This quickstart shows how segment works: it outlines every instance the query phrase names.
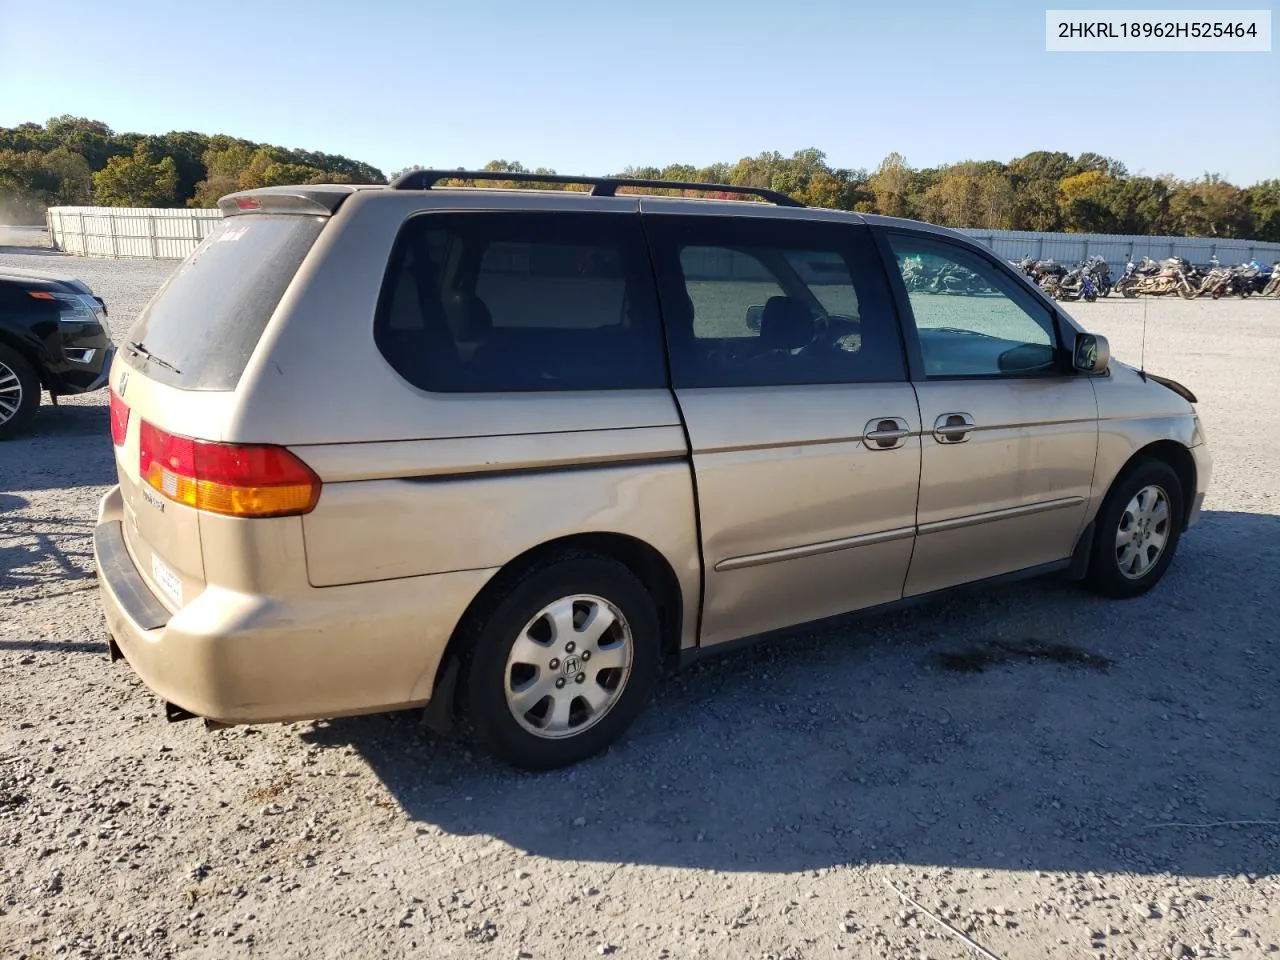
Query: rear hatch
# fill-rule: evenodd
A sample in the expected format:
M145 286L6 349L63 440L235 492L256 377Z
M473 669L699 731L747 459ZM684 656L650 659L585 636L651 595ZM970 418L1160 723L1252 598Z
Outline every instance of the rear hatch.
M311 482L268 448L234 446L218 442L231 414L237 384L275 309L323 227L327 215L263 212L254 204L253 212L227 216L180 266L140 314L121 345L110 376L111 426L124 511L124 539L139 571L155 593L172 611L191 601L206 586L200 534L200 516L206 512L237 516L281 516L311 493L301 488Z

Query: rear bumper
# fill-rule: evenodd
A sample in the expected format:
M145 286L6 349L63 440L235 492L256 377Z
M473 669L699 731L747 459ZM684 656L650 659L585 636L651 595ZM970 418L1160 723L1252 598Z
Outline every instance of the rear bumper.
M311 589L306 596L286 600L208 587L178 611L170 612L148 588L136 568L124 539L120 490L115 486L101 501L94 541L101 598L110 633L121 654L150 689L167 702L196 715L225 723L251 723L313 719L400 709L427 704L449 636L465 608L494 571L468 571L341 587Z

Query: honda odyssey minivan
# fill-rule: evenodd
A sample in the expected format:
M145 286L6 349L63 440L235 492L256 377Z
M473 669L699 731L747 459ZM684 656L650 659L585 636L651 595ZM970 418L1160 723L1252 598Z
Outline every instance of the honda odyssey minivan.
M457 178L544 181L554 176L415 171L386 187L275 187L233 194L219 202L224 217L135 321L111 368L111 430L120 482L102 499L94 544L112 646L165 702L171 718L197 716L222 724L294 720L423 707L435 725L459 724L502 760L531 769L580 761L618 738L644 705L660 665L819 619L906 603L970 584L1059 571L1117 599L1144 593L1163 577L1184 531L1197 521L1212 466L1189 390L1111 360L1105 338L1087 333L993 251L949 230L905 220L808 208L781 194L739 186L574 178L561 190L450 186ZM744 195L742 200L699 200L653 195L676 187ZM904 285L904 274L963 276L964 283Z

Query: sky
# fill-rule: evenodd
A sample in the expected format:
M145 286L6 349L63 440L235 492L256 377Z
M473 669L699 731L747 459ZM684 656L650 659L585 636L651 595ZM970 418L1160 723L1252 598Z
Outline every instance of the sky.
M1212 171L1242 186L1280 173L1280 52L1256 53L1048 53L1045 48L1045 8L1162 8L1166 3L999 0L958 2L829 0L650 0L643 4L549 0L466 2L433 0L111 0L0 0L0 127L67 114L102 120L118 132L191 130L346 155L390 172L407 166L476 167L497 158L579 174L614 174L627 165L728 162L769 150L822 149L833 166L872 169L893 150L917 168L974 159L1008 160L1033 150L1091 151L1117 158L1134 174L1196 177ZM1201 0L1186 7L1273 9L1273 0L1246 0L1218 5Z

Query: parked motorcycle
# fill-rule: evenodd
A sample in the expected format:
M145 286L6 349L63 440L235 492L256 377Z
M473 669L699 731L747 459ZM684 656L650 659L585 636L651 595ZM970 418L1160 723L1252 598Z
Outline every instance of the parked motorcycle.
M1271 275L1262 291L1262 297L1280 297L1280 260L1277 260L1271 269Z
M1105 297L1109 295L1114 285L1109 266L1104 258L1096 254L1087 258L1084 262L1085 269L1096 286L1098 295Z
M1083 300L1089 302L1096 301L1098 294L1098 287L1094 279L1092 258L1082 262L1052 286L1052 295L1056 300L1065 301Z
M1136 267L1131 263L1127 266L1125 275L1117 286L1125 297L1144 296L1160 296L1176 294L1188 299L1196 297L1196 289L1187 278L1185 268L1191 265L1182 258L1171 258L1159 264L1145 257Z

